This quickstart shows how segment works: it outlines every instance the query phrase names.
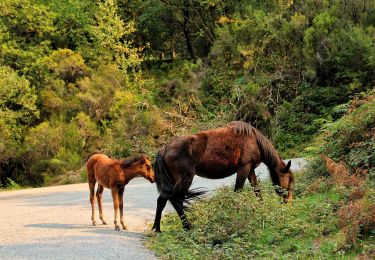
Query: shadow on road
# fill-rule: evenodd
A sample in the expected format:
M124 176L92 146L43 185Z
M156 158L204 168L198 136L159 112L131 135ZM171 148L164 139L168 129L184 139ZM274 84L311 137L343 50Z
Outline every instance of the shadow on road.
M82 229L81 233L88 233L104 235L109 235L125 237L130 238L136 238L140 239L144 237L142 233L124 230L119 231L115 230L114 229L114 228L108 225L101 225L97 226L85 225L67 224L55 223L41 223L39 224L29 224L24 226L27 227L39 228L54 229L61 229L65 230L70 229Z

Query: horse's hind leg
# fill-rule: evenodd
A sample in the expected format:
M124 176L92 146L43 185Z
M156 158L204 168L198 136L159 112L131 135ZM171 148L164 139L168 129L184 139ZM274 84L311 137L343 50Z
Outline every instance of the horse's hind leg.
M127 229L125 225L124 219L123 208L123 201L124 187L122 187L118 192L119 202L120 218L120 222L124 230L126 230Z
M152 230L154 230L157 232L161 232L160 228L160 224L162 212L165 207L168 200L168 197L161 193L158 198L157 201L157 207L156 211L154 224L152 228Z
M98 188L96 194L97 199L98 203L99 212L99 216L103 224L106 225L107 223L104 219L102 204L102 196L104 188L103 185L102 185L98 183Z
M116 230L120 230L120 227L118 223L119 222L118 219L119 200L118 195L118 189L114 188L111 189L111 190L113 202L114 210L114 220L115 228Z
M249 180L251 184L254 189L254 192L257 197L261 199L262 199L261 191L258 185L258 183L255 173L254 169L252 169L248 177Z
M190 230L191 226L190 222L187 219L184 213L183 206L183 198L181 199L175 198L171 198L170 200L172 205L176 211L180 218L182 222L183 228L186 230Z
M95 227L96 224L95 217L95 212L94 208L95 204L95 187L96 181L94 180L95 181L90 180L89 183L90 196L90 200L92 211L92 218L91 216L92 223Z
M192 183L193 177L194 177L194 173L189 174L191 175L185 175L185 179L184 179L176 184L174 190L175 188L175 192L173 196L169 200L179 216L182 222L183 228L186 230L190 230L191 226L190 222L189 222L184 213L183 204L185 200L187 194Z

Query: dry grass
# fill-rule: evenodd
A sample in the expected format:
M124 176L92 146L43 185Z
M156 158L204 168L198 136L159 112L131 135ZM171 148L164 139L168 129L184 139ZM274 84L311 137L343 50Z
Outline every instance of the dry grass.
M327 156L322 156L327 169L331 176L331 180L334 185L346 187L348 192L347 203L340 208L338 212L339 226L346 239L346 246L355 246L360 238L369 234L375 227L375 203L366 196L366 186L365 179L368 172L364 170L357 169L355 173L351 174L349 170L343 162L337 163Z

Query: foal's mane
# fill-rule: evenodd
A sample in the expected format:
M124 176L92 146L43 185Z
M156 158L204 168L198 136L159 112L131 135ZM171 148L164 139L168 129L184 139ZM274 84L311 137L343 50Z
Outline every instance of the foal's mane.
M124 167L129 167L133 165L133 163L137 162L137 161L141 160L142 156L143 155L138 155L130 157L129 157L122 160L121 161L121 166Z
M269 139L264 136L260 131L254 128L254 132L256 137L257 144L260 151L261 159L267 166L269 169L270 174L272 182L275 185L279 185L279 178L277 174L276 170L281 168L283 166L283 162L280 157L278 153Z

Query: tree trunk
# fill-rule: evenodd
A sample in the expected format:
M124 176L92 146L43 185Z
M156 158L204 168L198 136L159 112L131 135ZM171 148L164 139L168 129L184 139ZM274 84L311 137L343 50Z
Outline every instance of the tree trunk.
M189 4L189 0L185 0L184 2L183 15L184 19L183 26L183 31L186 43L187 49L191 58L194 60L195 60L195 53L191 42L190 35L189 25L190 19Z

